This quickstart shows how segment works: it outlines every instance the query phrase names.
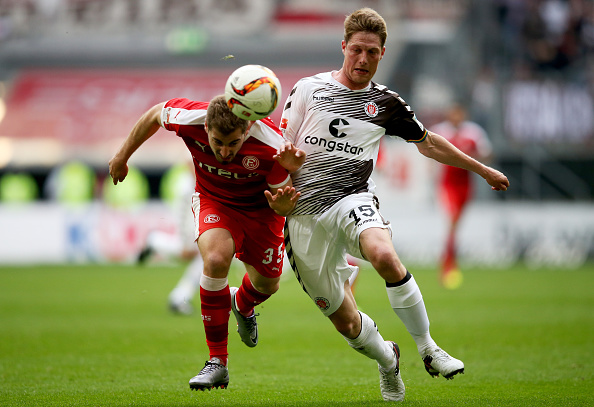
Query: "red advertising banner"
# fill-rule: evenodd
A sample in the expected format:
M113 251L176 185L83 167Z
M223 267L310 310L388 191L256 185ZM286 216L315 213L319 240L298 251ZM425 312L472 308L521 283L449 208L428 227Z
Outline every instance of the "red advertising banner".
M37 140L49 139L59 144L64 158L83 152L88 155L90 149L103 160L108 157L102 157L121 143L143 112L155 104L176 97L186 97L193 100L207 101L217 94L222 94L227 77L238 67L236 63L226 68L186 70L172 69L80 69L35 69L23 71L9 84L6 101L6 115L0 125L0 137L7 137L16 143ZM282 103L271 116L278 125L284 103L293 86L301 77L311 75L324 70L313 68L289 69L273 69L280 79L283 90ZM155 137L155 141L151 140L151 150L171 140L166 137Z

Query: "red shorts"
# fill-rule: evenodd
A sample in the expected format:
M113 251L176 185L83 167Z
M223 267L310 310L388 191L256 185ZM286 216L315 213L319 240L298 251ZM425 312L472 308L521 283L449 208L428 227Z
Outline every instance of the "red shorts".
M192 206L194 211L196 223L196 238L207 230L215 228L222 228L228 230L231 234L235 244L236 251L235 255L239 260L252 266L263 276L269 278L279 277L282 273L284 254L284 229L285 218L277 214L269 208L257 209L250 209L245 211L230 207L195 192L192 199Z
M461 215L464 208L472 196L472 189L469 184L458 185L449 183L442 183L440 187L440 198L451 220L454 221L458 220Z

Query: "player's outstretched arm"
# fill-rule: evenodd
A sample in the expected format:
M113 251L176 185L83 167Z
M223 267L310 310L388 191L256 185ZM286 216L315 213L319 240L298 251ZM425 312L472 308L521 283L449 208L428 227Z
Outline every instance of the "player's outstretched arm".
M305 161L306 157L306 153L302 150L296 147L291 143L291 142L287 141L278 148L277 153L273 157L282 166L290 173L292 173L300 169Z
M274 195L269 191L265 189L264 193L268 201L270 207L278 214L282 216L288 216L294 208L300 195L300 192L298 192L290 185L288 185L277 189Z
M118 150L109 162L109 173L112 178L114 185L124 180L128 173L128 167L127 163L132 154L149 138L157 132L161 124L160 116L164 103L161 103L154 106L142 115L133 128Z
M428 132L426 139L422 142L416 144L419 152L429 158L431 158L443 164L449 165L465 169L476 173L485 179L488 184L491 185L492 190L499 191L505 191L509 186L509 181L505 175L499 171L483 164L459 150L443 137L433 132Z

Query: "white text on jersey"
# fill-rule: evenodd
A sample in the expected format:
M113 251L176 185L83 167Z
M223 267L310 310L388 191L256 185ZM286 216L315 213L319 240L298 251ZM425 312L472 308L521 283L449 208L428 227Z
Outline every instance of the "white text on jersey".
M256 172L247 174L240 174L232 172L203 163L198 161L198 165L209 173L211 174L215 174L222 177L232 179L244 179L254 177L260 175Z

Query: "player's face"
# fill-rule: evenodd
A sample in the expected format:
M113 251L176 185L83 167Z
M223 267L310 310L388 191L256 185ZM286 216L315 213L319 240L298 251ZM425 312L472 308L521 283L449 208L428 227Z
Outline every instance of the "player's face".
M348 43L342 42L342 47L344 58L342 72L350 88L355 90L365 88L372 79L376 72L379 62L383 57L386 48L381 46L380 39L377 34L366 32L358 32L353 34Z
M225 135L214 129L208 129L209 144L216 157L217 161L224 165L231 163L241 148L245 139L245 133L242 133L241 128L237 128L229 134Z

